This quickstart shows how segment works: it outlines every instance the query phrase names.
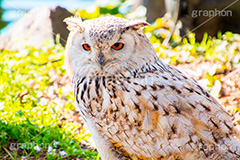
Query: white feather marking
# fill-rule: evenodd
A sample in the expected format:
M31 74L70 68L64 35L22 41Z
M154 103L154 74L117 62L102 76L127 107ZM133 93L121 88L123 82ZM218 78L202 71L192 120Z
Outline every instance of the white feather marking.
M143 128L143 130L148 131L152 128L152 125L150 117L150 112L151 111L147 110L144 118L142 126Z

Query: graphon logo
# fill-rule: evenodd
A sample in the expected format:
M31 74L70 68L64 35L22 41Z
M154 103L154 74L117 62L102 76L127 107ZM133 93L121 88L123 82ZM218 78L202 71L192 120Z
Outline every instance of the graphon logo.
M12 151L16 151L20 149L32 149L37 146L39 146L41 148L47 149L50 144L43 143L39 144L34 142L29 142L25 143L11 143L9 147L10 150Z
M222 17L232 16L232 11L230 10L219 10L215 8L214 10L193 10L191 16L194 18L201 17L199 16L207 17L223 16Z

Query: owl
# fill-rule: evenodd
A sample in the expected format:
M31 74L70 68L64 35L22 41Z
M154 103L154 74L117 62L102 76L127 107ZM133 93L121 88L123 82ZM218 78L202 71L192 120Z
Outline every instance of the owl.
M239 135L237 129L233 124L230 116L224 108L203 88L193 79L190 78L175 68L166 64L158 58L152 45L141 29L149 24L141 21L130 21L126 19L111 16L107 16L82 22L80 18L72 17L65 19L70 31L66 47L65 63L67 67L67 71L72 77L72 81L74 84L74 93L81 115L87 124L101 158L105 160L158 160L156 159L167 160L224 159L240 159L240 146Z

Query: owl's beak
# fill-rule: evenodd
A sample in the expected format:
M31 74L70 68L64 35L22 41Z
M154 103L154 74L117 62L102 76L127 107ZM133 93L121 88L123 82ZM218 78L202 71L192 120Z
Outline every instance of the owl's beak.
M98 55L98 61L101 66L103 66L104 62L104 55L102 51L100 51Z

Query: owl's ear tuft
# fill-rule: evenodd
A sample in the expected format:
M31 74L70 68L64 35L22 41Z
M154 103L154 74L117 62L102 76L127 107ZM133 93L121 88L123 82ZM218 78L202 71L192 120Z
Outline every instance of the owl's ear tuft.
M138 30L144 27L149 26L149 23L148 23L144 21L133 21L129 23L126 27L126 29L131 28L135 30Z
M79 30L77 31L83 32L84 30L83 24L81 18L79 17L69 17L67 18L66 18L62 21L65 22L67 25L67 29L70 31L74 31Z

